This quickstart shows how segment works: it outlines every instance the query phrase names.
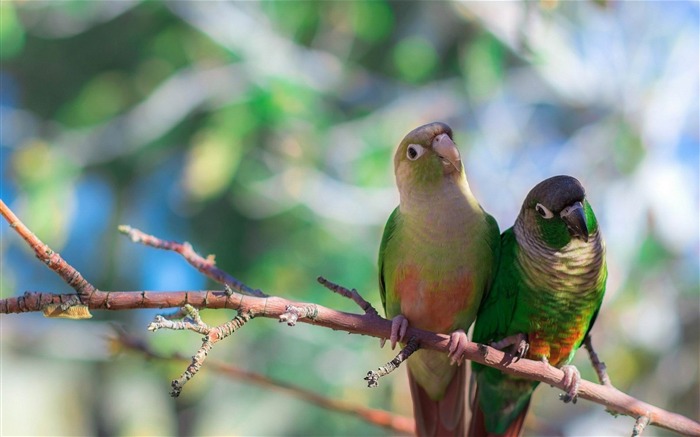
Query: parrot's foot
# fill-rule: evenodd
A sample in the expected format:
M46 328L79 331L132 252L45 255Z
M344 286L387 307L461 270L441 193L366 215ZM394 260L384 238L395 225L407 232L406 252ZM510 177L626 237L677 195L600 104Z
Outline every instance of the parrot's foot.
M512 347L510 353L516 357L515 363L525 356L529 350L530 346L527 340L527 334L519 333L514 335L509 336L497 342L491 343L491 347L500 350L504 350L508 347Z
M580 373L576 367L572 365L566 365L560 368L564 373L564 377L563 381L567 388L567 394L560 394L560 398L563 402L567 403L571 402L575 404L577 400L578 389L580 384L581 378Z
M394 350L398 341L403 341L410 323L408 321L403 315L398 315L392 319L392 325L390 337L391 349ZM383 347L385 345L386 339L380 339L380 347Z
M452 365L461 365L464 361L464 352L466 351L468 342L469 342L466 334L464 330L459 329L455 331L450 334L450 340L448 344L449 352L448 356L449 356Z

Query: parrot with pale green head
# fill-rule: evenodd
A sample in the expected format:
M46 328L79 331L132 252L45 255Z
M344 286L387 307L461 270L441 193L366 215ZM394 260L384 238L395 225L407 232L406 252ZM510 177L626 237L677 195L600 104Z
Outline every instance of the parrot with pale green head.
M459 152L452 138L452 131L446 124L436 122L419 127L407 134L399 146L394 159L395 174L401 202L390 216L385 228L379 252L379 282L382 301L387 317L392 319L391 345L393 349L398 341L404 342L408 326L450 335L449 353L420 349L407 360L408 372L418 436L465 435L466 366L461 366L463 353L467 342L466 332L474 320L480 303L495 272L499 243L499 231L496 221L482 209L469 187Z
M536 185L528 194L514 225L502 234L499 266L491 289L480 308L474 328L473 341L509 351L518 358L523 357L534 360L545 360L564 371L568 391L562 398L565 402L574 401L580 377L575 367L568 365L588 334L596 318L603 299L607 275L604 243L596 218L579 181L570 176L555 176ZM472 418L469 435L473 437L486 436L520 436L531 396L539 382L504 374L496 369L472 362L473 380Z

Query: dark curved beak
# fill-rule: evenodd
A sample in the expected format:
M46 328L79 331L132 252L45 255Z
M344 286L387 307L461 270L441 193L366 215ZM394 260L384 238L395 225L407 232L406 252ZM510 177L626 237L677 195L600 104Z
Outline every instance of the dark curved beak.
M442 159L443 163L447 166L451 165L458 172L460 172L462 168L461 156L455 144L447 133L442 133L434 138L432 142L432 147L436 154Z
M588 242L589 234L584 209L581 201L579 201L563 209L560 214L561 218L566 224L569 232L572 237L581 239L586 242Z

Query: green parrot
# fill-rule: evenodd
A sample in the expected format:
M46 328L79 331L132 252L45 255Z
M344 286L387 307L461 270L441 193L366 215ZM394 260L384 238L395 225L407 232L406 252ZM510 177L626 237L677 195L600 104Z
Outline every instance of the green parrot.
M404 342L408 326L450 335L449 354L419 349L407 361L417 432L420 436L435 435L465 435L466 366L462 366L462 354L467 343L466 332L474 320L484 292L488 289L496 268L500 233L496 221L482 209L470 189L458 149L452 139L452 131L446 124L436 122L419 127L407 134L399 146L394 159L395 174L401 202L388 219L379 251L379 283L382 302L388 318L392 318L391 344L393 349L398 341Z
M586 198L584 188L575 178L568 176L554 176L536 185L528 194L514 225L502 234L499 265L492 287L479 310L473 336L474 342L490 344L499 349L509 348L516 357L547 361L565 372L568 391L562 398L565 402L575 401L580 376L574 366L568 365L588 334L596 318L604 295L607 273L604 242L592 209ZM521 434L531 395L539 383L505 374L496 369L472 362L474 392L469 436L499 435L516 436Z

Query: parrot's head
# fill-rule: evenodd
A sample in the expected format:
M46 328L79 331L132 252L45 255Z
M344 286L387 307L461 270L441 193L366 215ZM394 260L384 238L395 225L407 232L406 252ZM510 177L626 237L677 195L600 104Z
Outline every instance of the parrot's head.
M573 239L577 239L583 242L588 242L590 236L597 228L597 222L590 206L585 197L585 190L578 180L569 176L554 176L539 183L528 194L523 204L520 214L528 231L533 232L549 246L555 248L561 248L567 244Z
M460 153L453 141L451 128L442 122L434 122L419 127L408 133L400 144L394 157L395 172L400 191L407 187L438 185L445 181L458 181L465 178Z

